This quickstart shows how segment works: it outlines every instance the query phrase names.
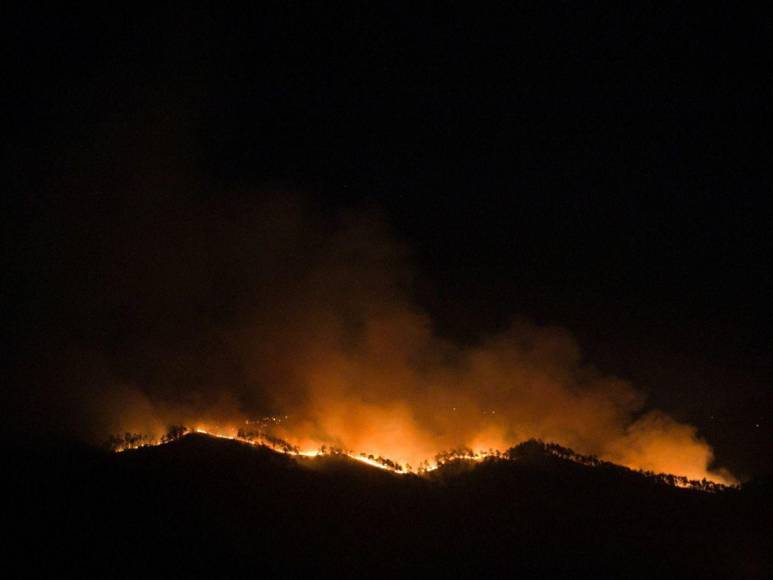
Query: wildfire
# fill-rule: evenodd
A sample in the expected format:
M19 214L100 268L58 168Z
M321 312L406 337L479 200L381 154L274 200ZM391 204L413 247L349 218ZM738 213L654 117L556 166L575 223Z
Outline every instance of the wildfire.
M197 427L193 432L218 438L239 441L254 446L267 446L267 442L262 439L257 439L236 435L231 435L219 432L210 431L203 428ZM361 454L343 451L335 453L344 455L352 459L380 469L386 470L401 474L405 473L402 469L398 470ZM318 449L309 449L301 450L287 446L272 446L273 450L286 454L301 457L313 458L326 454Z
M415 469L409 464L404 465L385 457L326 446L302 448L262 431L255 432L242 429L198 425L192 429L181 427L172 427L167 434L158 439L147 436L126 433L123 438L113 438L112 445L115 452L122 452L143 447L163 445L178 439L189 433L195 433L215 438L229 440L256 447L267 447L277 452L303 459L308 459L326 456L341 456L398 475L405 475L411 473L424 474L435 470L450 461L481 462L488 458L505 459L514 459L512 454L493 449L474 451L465 447L436 454L433 460L424 460ZM676 487L698 489L705 491L716 491L728 487L726 483L706 479L698 480L682 476L644 471L645 475ZM556 444L535 442L542 451L564 459L587 465L595 466L607 463L595 457L582 455ZM282 423L271 417L256 422L246 421L247 425L252 424L265 425L269 423Z
M128 433L122 438L112 438L111 445L115 452L120 452L147 447L163 445L177 439L190 432L204 435L215 438L230 440L257 447L269 447L277 452L301 458L314 458L322 456L344 456L361 463L400 475L414 472L410 464L404 465L383 456L350 451L324 445L318 448L300 448L291 444L284 440L265 434L247 434L242 430L196 426L192 430L182 427L175 427L166 435L160 438ZM487 457L501 452L491 450L474 452L470 450L460 450L452 453L438 454L437 458L460 459L471 461L481 461ZM443 461L426 460L419 465L416 472L421 473L432 471L438 468Z
M67 398L83 402L84 430L99 440L112 432L149 433L158 438L173 423L218 436L266 446L301 458L333 453L397 473L430 471L438 465L438 452L451 449L453 458L477 461L528 440L549 441L599 459L644 472L677 473L690 479L735 484L735 477L717 464L710 444L695 427L647 405L646 394L630 382L593 367L568 329L516 320L498 330L480 334L473 323L467 340L460 343L435 331L437 321L413 298L413 274L407 247L373 216L346 215L337 223L321 224L298 207L270 204L235 228L229 219L211 229L209 222L185 230L217 233L205 253L197 243L188 265L207 254L206 267L187 268L180 277L172 275L177 263L157 264L164 292L127 292L132 297L177 297L166 282L181 279L180 296L190 296L191 311L183 309L163 325L123 351L104 353L87 366L74 356L73 374L89 393ZM236 266L234 291L221 296L210 290L222 288L221 280L208 278L221 269L208 266L218 263ZM115 443L114 448L132 448L154 443L151 437L131 436ZM199 311L210 295L225 307ZM153 330L157 327L137 318L129 328ZM139 303L127 311L156 314ZM230 244L222 255L215 250L225 240ZM145 272L146 260L139 260L137 272ZM276 416L244 421L269 412ZM206 277L189 280L194 271Z

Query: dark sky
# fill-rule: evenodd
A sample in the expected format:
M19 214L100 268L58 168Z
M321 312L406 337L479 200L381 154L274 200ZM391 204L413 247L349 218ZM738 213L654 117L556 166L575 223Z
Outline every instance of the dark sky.
M89 229L97 222L118 224L126 206L137 212L154 196L183 195L204 203L239 202L268 190L301 192L323 214L346 208L380 208L392 228L410 244L417 273L416 298L431 315L438 332L460 342L472 342L520 317L571 329L592 364L631 380L649 395L651 404L697 426L727 466L741 474L771 473L773 409L771 233L770 48L763 20L739 7L726 12L542 2L418 7L416 3L322 8L324 3L260 2L248 13L233 13L222 7L190 12L106 8L99 12L21 10L11 17L12 60L4 103L4 157L10 162L7 212L14 250L10 254L11 325L19 361L28 361L45 337L93 332L94 328L121 328L85 322L68 309L88 275L91 244L111 246L111 227ZM106 343L125 341L118 330L103 337Z

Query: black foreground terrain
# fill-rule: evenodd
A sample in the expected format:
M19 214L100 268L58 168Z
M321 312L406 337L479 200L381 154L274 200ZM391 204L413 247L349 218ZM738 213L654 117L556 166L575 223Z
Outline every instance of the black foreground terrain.
M771 531L772 517L770 485L758 482L715 494L666 486L626 470L585 466L533 450L516 461L490 460L473 466L455 461L424 477L393 474L340 456L298 460L267 449L201 435L189 435L166 445L115 454L93 448L61 444L16 446L9 449L10 518L7 522L11 563L32 577L98 573L103 577L155 575L182 576L354 576L393 577L400 575L476 577L764 577L772 571Z

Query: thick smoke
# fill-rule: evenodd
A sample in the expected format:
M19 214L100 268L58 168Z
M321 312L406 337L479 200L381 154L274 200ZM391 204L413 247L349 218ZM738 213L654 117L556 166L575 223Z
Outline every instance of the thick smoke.
M264 415L287 416L277 433L302 446L330 445L381 455L415 466L442 450L459 447L503 449L534 436L633 467L731 482L730 474L710 471L712 451L691 426L676 422L658 410L647 410L643 395L626 381L600 373L584 362L578 345L567 330L515 321L506 332L481 338L475 346L461 346L435 335L431 318L413 302L410 250L393 236L376 211L345 212L326 219L293 196L284 195L247 207L241 202L180 201L172 197L87 209L77 218L79 238L64 256L67 333L55 338L42 370L29 369L28 380L46 384L29 403L47 421L56 420L99 440L112 432L134 431L158 434L171 423L215 424L230 428Z

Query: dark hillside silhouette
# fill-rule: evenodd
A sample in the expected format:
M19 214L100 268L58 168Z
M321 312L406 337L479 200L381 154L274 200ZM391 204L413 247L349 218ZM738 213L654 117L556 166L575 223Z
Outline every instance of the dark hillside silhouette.
M569 450L534 441L515 447L499 460L496 456L479 463L453 458L425 476L395 474L336 454L310 459L298 459L261 447L196 434L180 435L169 443L116 454L93 448L54 443L5 449L15 468L10 471L12 518L17 557L32 548L35 556L22 558L29 573L62 574L95 571L109 576L168 569L176 576L184 572L225 574L235 567L246 573L284 575L323 574L392 577L399 573L429 576L652 577L764 577L771 565L771 487L764 482L710 493L664 485L660 480L607 464L587 465L565 457Z

